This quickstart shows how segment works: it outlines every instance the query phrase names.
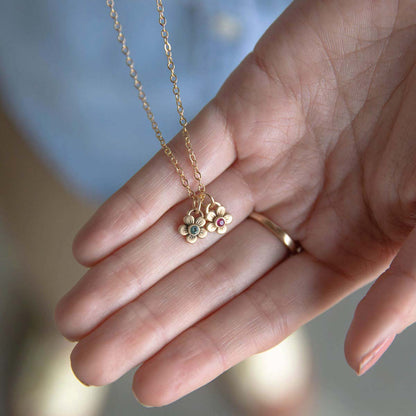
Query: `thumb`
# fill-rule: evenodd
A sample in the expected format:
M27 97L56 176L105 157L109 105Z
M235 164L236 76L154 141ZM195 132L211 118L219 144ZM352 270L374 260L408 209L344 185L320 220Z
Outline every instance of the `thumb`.
M381 275L358 305L346 337L345 346L345 355L348 363L360 376L372 367L389 347L397 334L401 332L416 321L416 227L410 234L388 270Z

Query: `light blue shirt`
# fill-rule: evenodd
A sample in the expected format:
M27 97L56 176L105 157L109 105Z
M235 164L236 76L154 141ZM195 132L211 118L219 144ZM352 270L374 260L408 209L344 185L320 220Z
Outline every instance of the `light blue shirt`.
M34 149L74 190L102 200L111 194L148 161L160 147L139 100L120 49L105 0L91 0L79 2L56 0L3 0L1 4L0 23L0 87L4 108L16 122ZM252 48L265 30L289 4L291 0L165 0L165 10L168 30L186 119L191 120L216 93L229 74ZM180 129L161 37L155 0L117 0L116 7L140 79L162 133L168 142Z

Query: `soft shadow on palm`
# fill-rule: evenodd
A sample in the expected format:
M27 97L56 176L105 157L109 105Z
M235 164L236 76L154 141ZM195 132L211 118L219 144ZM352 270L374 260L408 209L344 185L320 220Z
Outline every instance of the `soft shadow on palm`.
M413 226L412 211L414 169L411 136L402 134L408 130L415 98L410 93L416 86L414 25L405 26L412 20L405 13L414 12L414 1L400 7L393 1L374 8L371 24L363 25L371 2L357 2L353 5L341 2L327 2L303 4L283 15L277 30L271 29L219 93L216 99L236 142L239 170L249 186L257 211L267 211L300 240L306 249L320 260L354 278L368 272L368 266L383 267ZM362 21L347 22L361 11L364 15ZM321 26L331 18L332 23Z
M412 217L415 175L413 165L416 148L407 132L415 101L410 92L416 90L415 55L414 2L337 1L296 1L269 29L252 52L233 73L208 107L215 113L232 139L235 154L233 164L210 185L224 198L229 196L239 224L213 246L204 241L200 251L181 253L167 246L158 264L148 265L141 257L152 243L134 243L134 233L141 234L138 240L158 238L160 227L183 214L185 204L167 197L172 209L145 233L136 231L87 263L96 264L61 305L58 321L63 332L81 340L74 350L72 361L75 373L91 384L107 384L140 362L145 362L136 373L133 386L136 395L146 404L165 405L202 385L244 358L275 345L297 328L379 274L387 267L413 225ZM305 252L283 261L284 251L269 233L251 220L244 219L253 208L276 221L304 246ZM111 201L80 239L78 259L89 244L108 237L104 230L111 204L126 197L124 191ZM100 316L88 305L103 300L114 302ZM124 251L134 253L134 262L127 262L116 248L121 246ZM197 294L190 287L202 293L198 308L188 300ZM124 290L109 283L116 274L124 284ZM139 283L131 277L140 271L148 277ZM225 158L220 145L216 152L218 166ZM199 273L201 278L190 283L184 276ZM143 213L149 209L144 198L140 202ZM214 278L209 272L221 270L220 278ZM218 121L207 114L208 125ZM140 174L145 177L153 168L147 168ZM136 339L141 335L145 341L139 346ZM136 355L129 360L124 357L134 351ZM130 303L139 295L140 303Z
M414 160L416 148L409 132L415 100L416 75L415 64L415 3L411 1L400 3L390 1L377 6L372 2L302 2L282 16L278 28L271 28L221 91L216 98L236 143L239 171L251 190L256 209L275 219L302 243L312 261L320 263L352 283L351 290L375 278L386 268L414 225Z

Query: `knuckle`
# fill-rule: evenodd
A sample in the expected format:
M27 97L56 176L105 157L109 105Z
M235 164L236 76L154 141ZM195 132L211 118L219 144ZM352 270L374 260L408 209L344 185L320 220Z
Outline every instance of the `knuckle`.
M209 330L205 329L203 325L195 325L192 329L197 332L197 342L193 341L194 347L198 347L198 342L201 348L212 353L209 355L216 357L216 360L220 368L220 371L223 372L227 370L230 366L228 362L227 356L219 341L209 334Z
M250 291L245 292L247 298L250 302L252 306L262 319L268 326L274 342L278 342L288 336L290 332L287 315L275 299L266 291L257 286L252 286Z
M265 59L261 50L260 50L257 45L251 53L251 56L256 67L263 73L264 73L269 80L273 80L276 78L275 77L270 70L269 65L267 64Z
M197 276L196 284L201 284L201 290L206 290L208 284L210 290L214 289L216 291L220 292L221 296L226 295L227 297L231 296L231 297L238 293L238 289L235 283L235 279L229 265L227 259L220 259L217 255L213 255L208 249L204 254L203 259L196 258L190 263L191 273Z
M139 220L143 221L149 217L149 209L145 206L144 201L141 197L137 196L137 191L128 181L119 191L124 198L126 202L126 210L131 212L129 213ZM131 217L127 216L129 222Z
M168 331L165 325L163 313L153 309L142 301L138 300L124 307L121 318L125 325L130 328L124 335L124 342L137 347L138 343L138 339L144 339L148 333L155 337L155 343L161 346L165 344L171 340L168 336ZM141 337L137 336L141 333Z

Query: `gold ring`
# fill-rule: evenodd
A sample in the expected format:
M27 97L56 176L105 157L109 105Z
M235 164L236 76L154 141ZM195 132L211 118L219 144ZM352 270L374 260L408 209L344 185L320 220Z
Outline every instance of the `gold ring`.
M278 225L263 215L254 211L248 216L258 222L270 231L287 247L291 254L297 254L303 251L303 249L301 245L290 237L288 233L287 233Z

